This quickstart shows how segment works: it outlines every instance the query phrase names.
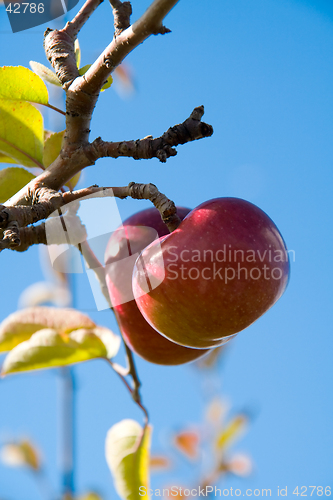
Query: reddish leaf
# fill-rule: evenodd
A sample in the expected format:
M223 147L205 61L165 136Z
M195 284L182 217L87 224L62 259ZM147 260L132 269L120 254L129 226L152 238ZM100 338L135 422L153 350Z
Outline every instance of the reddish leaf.
M150 468L156 470L165 470L170 469L171 463L170 459L168 457L160 455L154 455L156 456L151 456L150 461Z
M194 431L182 431L184 432L177 433L174 437L174 444L178 450L182 452L186 457L193 460L199 458L199 446L200 438L198 432Z

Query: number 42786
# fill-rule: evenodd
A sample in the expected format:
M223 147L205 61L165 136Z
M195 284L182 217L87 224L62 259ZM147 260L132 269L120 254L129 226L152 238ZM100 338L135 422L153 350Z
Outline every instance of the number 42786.
M7 7L6 6L6 11L12 14L23 14L28 13L32 14L39 13L44 13L44 4L42 3L27 3L21 2L23 3L9 3Z
M312 496L314 495L318 497L319 496L331 496L331 487L326 485L325 489L323 486L304 486L298 487L298 486L294 489L293 494L297 496Z

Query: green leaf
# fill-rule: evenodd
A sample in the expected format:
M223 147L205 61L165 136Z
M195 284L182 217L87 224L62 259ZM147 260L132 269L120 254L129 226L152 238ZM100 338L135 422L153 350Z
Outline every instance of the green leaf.
M113 82L113 80L112 76L109 76L106 82L101 89L101 91L103 91L110 87ZM82 77L84 75L91 66L91 64L88 64L79 69L79 73Z
M100 327L96 327L89 329L82 328L68 333L60 333L53 329L49 328L40 330L32 335L30 339L19 344L8 354L4 361L2 369L2 376L18 372L58 367L89 360L96 358L105 358L112 357L117 353L120 343L120 338L110 330Z
M46 129L44 129L44 144L45 142L54 132Z
M49 134L45 140L44 144L43 163L46 168L57 158L60 152L63 138L65 131ZM82 172L79 172L69 180L66 184L72 191L80 179L81 173Z
M87 64L89 65L86 65L80 68L79 70L79 74L82 76L84 75L91 66L91 64Z
M62 85L55 72L54 72L50 69L42 64L34 61L30 61L29 63L31 68L32 68L33 72L45 81L54 85L62 87Z
M69 180L65 185L72 191L78 183L80 179L81 175L81 172L79 172Z
M22 342L27 340L37 331L47 328L51 328L60 332L67 333L80 328L94 328L96 325L89 317L82 313L73 309L66 309L38 306L40 307L32 307L21 310L11 314L0 324L0 352L4 352L12 349Z
M0 162L3 163L13 163L17 164L17 162L12 158L1 153L0 154Z
M46 168L57 158L60 152L63 138L65 131L60 131L62 132L57 132L52 134L45 140L44 145L43 159L43 163Z
M112 77L110 76L109 76L106 82L101 89L102 92L109 88L112 85L113 81Z
M106 459L114 480L115 487L122 500L136 500L139 498L140 486L147 489L142 491L147 491L146 499L151 497L148 495L149 481L149 455L151 431L150 425L143 429L136 421L129 419L125 419L113 426L108 432L106 439Z
M30 181L35 178L35 176L23 168L13 167L10 167L0 170L0 204L7 200L22 188Z
M48 102L48 92L44 83L40 77L27 68L20 66L15 67L11 66L5 66L0 68L0 100L6 100L27 101L46 105Z
M0 103L0 153L10 157L22 165L29 167L42 166L43 154L43 141L44 135L42 114L32 104L23 101L3 100Z
M76 39L74 45L74 49L76 62L77 68L79 68L81 60L81 52L79 43L78 39Z

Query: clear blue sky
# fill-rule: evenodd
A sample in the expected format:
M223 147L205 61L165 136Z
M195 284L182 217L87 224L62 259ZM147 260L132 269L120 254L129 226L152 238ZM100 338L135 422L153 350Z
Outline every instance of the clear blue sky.
M229 478L223 487L272 488L272 498L277 498L277 487L288 487L288 498L296 486L333 486L332 462L333 458L332 279L333 48L333 2L326 0L224 0L205 2L181 0L169 15L165 23L172 31L170 35L152 37L129 56L137 90L131 99L123 100L112 88L101 95L93 118L91 138L101 136L106 140L136 139L151 134L157 137L170 126L184 120L195 106L205 104L204 119L214 127L214 137L177 148L179 154L167 162L104 159L86 171L80 185L126 185L129 181L152 182L178 204L191 207L214 197L233 196L245 198L266 211L279 227L289 248L295 251L288 290L273 308L232 343L217 377L207 382L193 366L159 367L138 359L137 364L143 385L142 394L154 427L153 451L165 450L169 434L187 424L200 425L209 394L221 393L230 400L234 409L254 408L256 416L246 435L234 448L251 454L255 466L254 474L245 480ZM109 500L115 496L104 456L104 438L109 427L123 418L141 419L141 415L120 382L104 363L95 361L75 367L77 382L77 455L76 484L79 492L96 487ZM55 371L9 377L0 382L0 439L29 435L43 451L51 481L56 484L59 474L57 459L57 395L59 379ZM1 253L1 320L16 309L20 292L31 283L44 279L38 263L38 251L34 247L22 255L10 251ZM4 9L0 6L0 65L28 65L30 58L47 64L42 46L42 34L46 26L12 35ZM90 63L110 41L112 18L108 2L103 3L79 36L84 64ZM30 475L0 466L0 500L36 500L40 498ZM79 309L89 313L96 322L116 328L110 313L96 311L86 275L76 278L76 302ZM153 476L153 488L178 482L195 481L195 470L182 465L164 476ZM148 203L130 200L119 202L123 218L145 207ZM149 6L149 0L135 0L133 21Z

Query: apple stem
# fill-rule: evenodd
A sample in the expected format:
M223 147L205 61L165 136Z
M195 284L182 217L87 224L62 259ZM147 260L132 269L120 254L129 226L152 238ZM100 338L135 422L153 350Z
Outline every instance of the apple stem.
M139 184L132 182L128 185L129 195L134 199L146 199L150 200L159 211L163 221L167 226L170 232L172 232L177 229L181 222L181 220L177 214L177 210L174 202L165 195L161 193L155 185L150 183L148 184Z

